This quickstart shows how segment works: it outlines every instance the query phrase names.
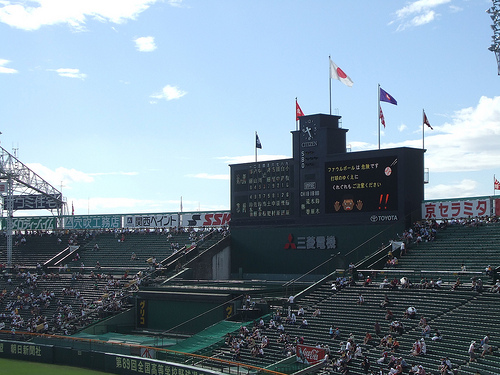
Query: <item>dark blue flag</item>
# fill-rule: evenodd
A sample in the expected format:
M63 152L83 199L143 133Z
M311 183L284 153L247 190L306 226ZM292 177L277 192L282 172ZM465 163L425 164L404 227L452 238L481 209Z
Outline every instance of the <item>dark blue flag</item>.
M380 89L380 101L382 101L387 102L392 104L397 105L397 100L381 88Z
M261 149L262 149L262 145L259 138L258 134L256 132L256 148Z

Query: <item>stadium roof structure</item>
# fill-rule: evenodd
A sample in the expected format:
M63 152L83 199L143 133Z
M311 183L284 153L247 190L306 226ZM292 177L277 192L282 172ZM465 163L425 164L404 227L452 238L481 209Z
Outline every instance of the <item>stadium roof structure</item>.
M20 200L24 202L26 197L30 197L29 201L36 202L29 209L48 209L52 211L56 211L58 216L62 214L64 203L62 193L55 188L15 157L0 146L0 192L3 196L2 209L2 213L7 210L7 253L8 267L12 267L12 219L15 208L15 197L24 197ZM39 201L45 202L38 206Z

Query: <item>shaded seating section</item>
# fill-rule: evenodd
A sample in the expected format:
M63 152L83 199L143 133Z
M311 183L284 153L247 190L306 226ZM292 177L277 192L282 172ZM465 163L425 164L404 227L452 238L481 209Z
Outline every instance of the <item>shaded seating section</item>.
M0 279L0 322L5 324L4 329L14 328L19 331L36 331L46 333L71 334L98 320L133 306L129 297L137 288L133 283L139 281L137 271L146 276L154 269L148 259L154 257L159 263L180 248L188 247L197 240L200 250L214 243L222 234L199 241L208 233L200 232L192 234L180 231L171 236L154 233L126 233L123 239L121 234L103 233L90 235L85 232L79 233L78 238L75 233L64 236L59 242L56 235L31 236L24 244L16 245L13 249L13 258L15 267L12 273L5 272ZM61 262L69 267L65 270L56 266L45 269L35 267L38 263L42 264L68 246L70 236L81 246L71 255L71 259ZM95 270L95 264L98 260L101 265L101 270ZM128 271L129 277L123 278L124 271ZM132 251L137 256L131 260ZM79 260L73 260L78 252ZM81 262L87 265L81 269Z
M40 233L42 234L22 235L14 236L13 241L12 264L21 264L30 267L35 267L38 263L42 264L63 250L68 247L68 242L71 234L57 233ZM5 235L0 237L0 263L7 264L7 243ZM85 243L85 236L81 235L77 237L77 243ZM21 240L24 236L25 242Z
M98 235L96 238L90 241L83 247L79 249L78 254L79 258L75 260L76 254L62 263L67 263L69 268L79 270L83 261L86 271L94 270L97 263L106 271L116 273L122 273L126 270L138 271L148 267L148 259L155 258L159 262L173 253L178 246L181 247L191 243L189 239L189 233L182 232L171 237L165 235L161 235L154 233L135 233L125 234L123 242L120 234L107 233ZM96 243L98 247L96 251Z

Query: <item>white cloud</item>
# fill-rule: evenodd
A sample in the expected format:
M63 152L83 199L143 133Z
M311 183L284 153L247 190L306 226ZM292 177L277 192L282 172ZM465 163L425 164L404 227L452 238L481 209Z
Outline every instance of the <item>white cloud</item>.
M146 36L148 37L139 37L135 39L134 40L136 47L137 50L141 52L149 52L153 51L157 49L157 47L155 43L154 37L150 36Z
M64 77L72 78L76 78L84 80L87 76L86 74L80 72L79 69L69 68L60 68L58 69L48 69L49 71L53 71L57 72L59 76Z
M401 124L398 128L399 131L402 132L407 129L407 125L405 124Z
M500 96L490 98L482 96L476 106L458 110L448 118L452 120L440 125L437 121L438 117L430 118L434 130L425 129L426 166L433 172L455 172L478 171L489 169L500 168L500 119ZM381 148L411 147L416 148L422 148L422 138L393 143L382 143ZM376 149L377 145L360 142L350 142L353 151L360 151ZM421 134L421 128L416 134ZM433 116L427 113L428 118Z
M430 175L430 182L425 188L426 199L437 199L455 197L475 196L489 194L488 190L484 188L484 181L486 175L500 169L500 116L500 96L491 98L482 96L476 106L458 110L450 116L447 116L448 120L441 124L437 121L443 116L433 113L427 113L434 130L425 129L425 167L429 169ZM395 143L383 143L380 147L384 149L402 147L422 148L422 137L401 142ZM353 151L360 151L377 149L377 145L360 142L351 142L350 145ZM449 184L438 183L434 186L433 181L451 181ZM418 134L422 134L421 126ZM466 179L464 174L469 172Z
M101 22L108 22L120 24L130 20L136 19L138 15L160 0L42 0L20 1L8 0L0 1L0 22L16 28L32 31L48 25L65 24L69 25L72 29L80 31L85 29L86 22L89 20L97 20ZM172 6L179 6L182 0L171 0L167 2Z
M470 197L476 195L475 189L478 187L478 183L476 181L468 179L464 179L460 181L451 181L449 185L439 184L435 186L431 186L426 188L426 199L440 199L444 197L448 198L452 197L455 198Z
M426 131L425 146L427 150L426 163L434 172L467 171L476 171L495 168L500 168L500 124L500 96L492 98L481 97L477 106L463 109L454 113L451 123L433 126L435 131Z
M31 163L26 165L43 179L48 182L54 187L59 190L61 185L68 187L73 183L91 183L95 181L92 175L84 172L73 169L68 169L63 167L59 167L53 170L39 163Z
M4 59L0 59L0 74L10 74L17 73L18 71L12 68L8 68L3 65L5 65L9 63L11 61Z
M69 196L67 200L69 208L73 202L76 215L97 214L95 213L103 214L105 213L110 214L115 213L122 214L128 212L139 213L178 212L180 209L180 199L174 199L161 201L157 200L137 199L118 197L98 197L85 199L75 198ZM198 201L183 199L183 212L208 211L227 210L229 207L202 204Z
M166 85L162 90L162 91L156 94L154 94L150 96L151 98L160 99L164 99L168 101L171 100L180 98L187 94L187 92L181 90L177 87L176 86Z
M398 32L409 27L421 26L429 23L436 19L438 15L433 9L437 7L450 2L452 0L417 0L396 11L396 21L392 21L390 24L397 22L398 24Z

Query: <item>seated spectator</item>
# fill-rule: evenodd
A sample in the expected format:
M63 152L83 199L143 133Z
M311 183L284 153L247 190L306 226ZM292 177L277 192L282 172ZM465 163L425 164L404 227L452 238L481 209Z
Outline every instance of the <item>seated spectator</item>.
M386 320L392 321L393 319L393 312L389 309L387 309L385 317L385 321Z
M376 362L381 365L381 364L385 363L387 356L388 358L389 352L385 351L383 352L382 352L381 356Z
M385 277L383 281L380 283L379 287L381 288L390 287L391 283L389 281L387 277Z
M377 320L374 325L374 329L377 336L381 336L381 327Z
M490 291L493 293L500 293L500 280L498 280L492 287Z
M451 290L455 290L458 289L458 288L461 284L460 280L458 277L455 283L452 287Z
M422 349L421 342L418 340L416 340L412 346L411 356L418 356L422 354Z
M339 328L337 327L334 331L333 337L331 338L336 339L340 339L340 337L341 333Z
M485 269L486 276L492 276L492 266L490 265L488 265Z
M402 322L398 321L392 321L390 325L390 331L402 335L404 332L404 326Z
M363 283L363 286L366 287L370 285L372 281L371 276L367 276Z
M440 278L438 278L435 283L435 287L437 288L441 288L442 286L443 280Z
M402 277L400 280L401 287L404 288L410 288L412 284L411 284L410 280L406 277Z
M441 357L441 362L438 368L438 371L439 369L441 375L444 375L453 374L452 370L452 366L451 362L448 357L443 357L442 359Z
M359 305L361 305L365 303L365 300L362 294L360 292L358 296L357 303Z
M431 328L429 324L427 324L423 327L422 331L422 335L423 337L427 337L428 338L430 336Z
M419 368L418 370L418 365L414 363L413 362L409 371L409 374L418 374Z
M427 353L426 350L426 344L424 338L421 338L420 341L421 350L421 354L424 355Z
M387 308L388 305L389 307L389 299L386 293L384 299L380 304L380 307L383 308Z
M370 344L371 343L373 338L371 334L368 332L367 332L364 339L363 343L366 345L366 344Z
M430 339L433 341L441 341L442 339L442 335L438 329L437 329L432 338Z
M394 339L392 343L392 352L394 352L398 351L400 344L398 340L396 339L398 338L394 338Z
M370 370L370 367L371 365L369 360L365 355L362 361L361 366L365 374L368 374Z

